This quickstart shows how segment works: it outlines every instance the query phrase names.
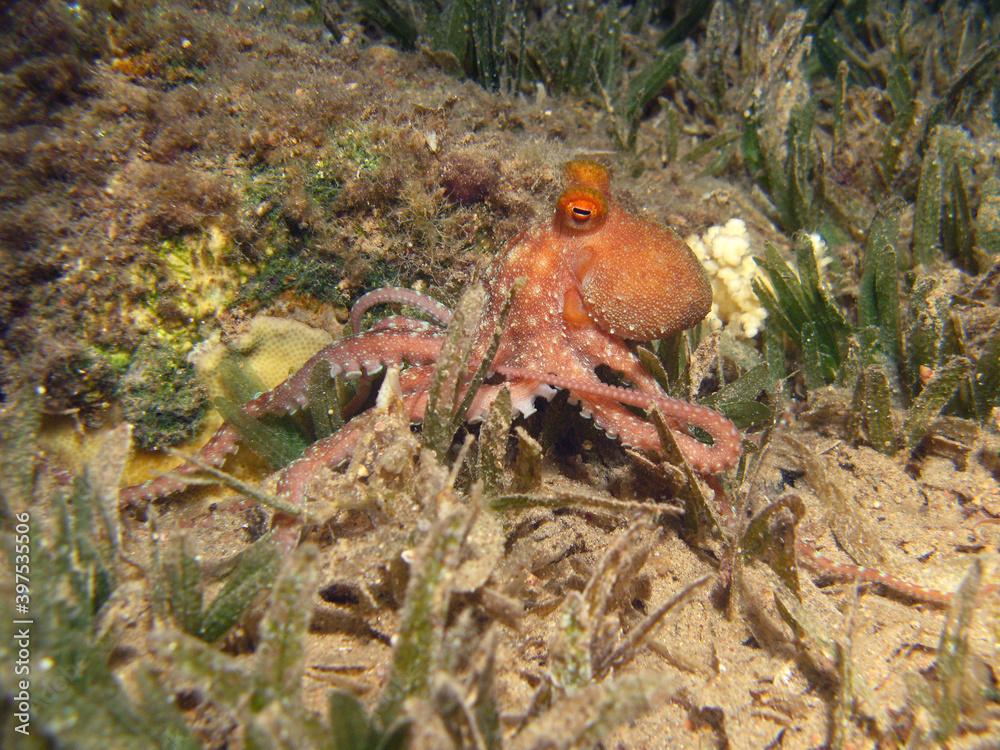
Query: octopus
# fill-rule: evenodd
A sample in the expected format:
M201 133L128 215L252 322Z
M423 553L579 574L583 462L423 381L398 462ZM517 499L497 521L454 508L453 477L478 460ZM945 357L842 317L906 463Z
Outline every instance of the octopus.
M703 475L715 475L735 466L741 455L741 436L731 421L710 408L671 398L641 363L632 346L666 337L696 325L709 312L713 294L704 270L688 246L672 231L629 213L612 199L608 169L591 161L573 161L565 166L565 183L551 218L516 237L483 278L486 301L469 362L478 362L494 351L487 378L472 398L465 420L480 421L503 388L508 388L514 413L527 416L535 411L537 399L550 399L561 389L603 432L627 446L656 455L662 451L659 433L637 410L658 410L674 433L678 448L692 468ZM436 300L406 288L379 288L360 297L349 314L353 333L322 349L280 385L242 406L249 417L290 414L306 407L308 386L316 367L327 368L332 376L355 377L406 364L398 379L405 411L412 423L420 423L427 408L429 391L452 312ZM305 501L310 482L321 466L334 466L348 459L364 431L363 413L347 422L339 431L312 444L300 458L284 468L278 486L286 501L298 507ZM177 471L123 491L125 503L153 499L181 490L197 467L188 463ZM234 426L225 423L199 452L200 461L218 467L237 449L240 437ZM362 318L372 307L396 302L424 312L431 322L395 314L362 331ZM602 366L618 373L630 387L605 383L597 374ZM711 445L697 439L688 431L694 426L711 436Z

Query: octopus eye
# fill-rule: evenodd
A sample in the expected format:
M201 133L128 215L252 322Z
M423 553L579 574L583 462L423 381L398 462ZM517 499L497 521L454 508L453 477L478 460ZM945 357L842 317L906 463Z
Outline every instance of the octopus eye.
M601 223L607 211L607 200L595 191L587 188L572 188L563 193L559 200L558 209L564 227L574 230L591 230Z
M566 215L570 222L567 222L576 229L588 229L598 220L602 217L604 212L601 205L593 201L586 198L576 198L578 199L568 201L564 209Z

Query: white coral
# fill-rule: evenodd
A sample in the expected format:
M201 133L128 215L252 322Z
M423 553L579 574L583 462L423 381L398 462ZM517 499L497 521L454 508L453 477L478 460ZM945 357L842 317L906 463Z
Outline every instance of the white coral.
M767 313L754 293L751 284L758 270L753 260L750 241L745 222L740 219L732 218L723 226L711 226L702 236L692 235L685 239L705 268L713 286L713 302L711 310L706 319L714 330L728 324L739 335L752 338L759 332Z

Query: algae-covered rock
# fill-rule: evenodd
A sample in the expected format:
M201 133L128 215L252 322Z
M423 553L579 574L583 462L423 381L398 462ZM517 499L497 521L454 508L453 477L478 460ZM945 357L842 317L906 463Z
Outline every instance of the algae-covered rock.
M49 348L40 359L44 363L38 368L46 373L43 379L45 398L45 408L52 413L75 414L86 426L93 427L100 425L112 399L120 372L114 360L93 347L81 346L77 343L58 340L49 343Z
M183 356L166 345L153 339L147 339L139 347L120 385L120 398L125 418L134 425L134 438L138 447L148 449L178 444L190 438L197 432L207 408L207 393L197 378L193 368Z

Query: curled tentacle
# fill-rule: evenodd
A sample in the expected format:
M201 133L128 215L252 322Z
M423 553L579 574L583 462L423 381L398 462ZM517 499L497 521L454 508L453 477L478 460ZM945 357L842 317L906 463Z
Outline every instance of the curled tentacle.
M674 433L674 437L682 453L693 469L701 473L712 474L727 470L737 463L740 453L739 437L731 423L716 412L709 409L673 399L666 399L670 404L687 409L698 410L702 413L672 413L665 403L655 403ZM633 414L617 402L580 395L580 391L572 391L578 395L585 413L592 417L596 425L608 435L625 445L654 453L660 452L661 444L657 431L651 423ZM695 439L684 431L688 425L698 426L711 434L714 444L707 445Z
M350 313L350 321L354 334L360 333L363 315L370 308L381 304L394 303L404 304L422 311L434 318L441 326L446 326L451 322L452 312L444 305L430 297L410 289L399 287L383 287L371 291L361 296L352 307Z
M275 388L248 402L244 408L250 416L277 415L295 412L306 405L308 387L314 368L321 365L329 366L332 375L358 376L364 371L371 375L385 367L400 364L404 361L414 364L426 364L436 361L444 338L438 333L413 333L385 330L362 334L343 339L326 347L312 357L292 376Z
M440 327L430 322L416 319L401 315L392 315L380 320L367 329L365 333L371 333L381 331L393 331L399 333L417 333L421 334L430 333L441 333Z
M573 396L585 402L603 430L627 443L644 450L659 451L660 443L654 427L624 410L616 404L625 404L645 409L658 408L672 428L677 429L676 440L685 457L695 470L704 473L714 473L726 470L737 463L742 452L739 433L731 421L712 409L671 398L665 395L652 394L581 378L566 378L546 373L518 368L498 367L497 372L505 377L538 382L569 390ZM713 445L704 444L684 432L687 426L696 426L706 431L713 438Z

